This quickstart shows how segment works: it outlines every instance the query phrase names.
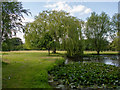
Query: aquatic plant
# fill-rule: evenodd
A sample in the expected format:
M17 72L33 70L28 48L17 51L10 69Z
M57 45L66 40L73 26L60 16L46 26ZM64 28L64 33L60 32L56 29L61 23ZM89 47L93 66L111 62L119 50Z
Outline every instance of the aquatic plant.
M105 87L107 88L111 88L115 87L120 86L120 68L115 66L103 64L104 63L86 63L76 62L74 63L73 63L61 66L62 67L56 67L50 71L49 72L49 73L52 78L54 82L59 82L56 84L60 85L62 85L60 84L65 85L70 88L75 88L92 87L97 87L101 88Z

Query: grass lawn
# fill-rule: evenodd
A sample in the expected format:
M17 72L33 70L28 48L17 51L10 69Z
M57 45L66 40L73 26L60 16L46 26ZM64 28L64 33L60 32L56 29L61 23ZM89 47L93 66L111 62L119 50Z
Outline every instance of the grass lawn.
M60 54L51 54L51 56L48 56L48 52L46 51L17 51L15 52L4 52L2 58L3 61L2 66L2 87L5 88L49 88L52 86L49 86L48 81L48 71L47 71L50 66L54 64L56 60L61 58L62 57L58 55Z
M118 51L102 51L104 52L100 52L100 54L118 54ZM84 51L84 54L97 54L97 52L95 51Z
M14 51L10 52L2 52L2 62L3 60L2 67L2 87L5 88L51 88L51 87L48 83L48 69L54 64L56 60L59 60L64 53L67 53L64 51L56 51L60 54L52 54L49 56L47 51ZM87 54L96 53L95 51L86 51L83 53ZM105 53L115 53L115 54L118 52L102 52Z

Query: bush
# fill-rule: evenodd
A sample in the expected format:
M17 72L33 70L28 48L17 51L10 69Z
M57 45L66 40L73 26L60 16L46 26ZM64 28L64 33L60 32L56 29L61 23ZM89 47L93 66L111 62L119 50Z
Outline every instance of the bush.
M103 64L101 63L77 63L79 62L70 64L57 68L56 67L48 73L50 73L52 77L53 75L53 80L59 82L61 84L67 85L68 87L73 88L91 87L97 86L98 87L106 87L110 88L112 87L116 87L120 85L120 68L115 66Z
M19 50L23 50L24 48L23 47L23 43L21 39L16 37L15 38L7 39L2 42L2 51L10 51Z
M2 45L2 51L10 51L10 49L6 42L3 42Z

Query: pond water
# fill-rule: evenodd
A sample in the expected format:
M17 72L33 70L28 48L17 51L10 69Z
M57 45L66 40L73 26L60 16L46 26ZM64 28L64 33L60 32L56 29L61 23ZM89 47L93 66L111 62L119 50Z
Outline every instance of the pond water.
M85 62L83 63L88 62L98 62L107 64L112 65L116 65L114 66L120 67L120 55L95 55L89 56L88 54L88 56L80 58L66 58L65 64L67 64L73 62Z

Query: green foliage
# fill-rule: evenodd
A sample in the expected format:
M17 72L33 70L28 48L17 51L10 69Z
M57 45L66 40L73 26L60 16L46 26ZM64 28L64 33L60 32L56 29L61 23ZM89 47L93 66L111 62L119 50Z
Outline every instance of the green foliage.
M4 42L2 44L2 51L9 51L10 50L9 47L8 43Z
M44 33L44 34L41 39L40 41L41 43L41 47L43 47L47 49L50 49L51 48L53 44L53 40L50 34L48 33Z
M70 14L63 11L43 11L43 12L39 14L39 15L35 17L35 21L26 25L25 38L26 46L29 48L36 49L44 47L45 48L51 47L53 50L53 52L56 52L56 49L60 49L61 47L65 50L67 50L67 55L70 56L77 56L82 54L83 52L83 46L81 28L82 30L83 21L78 19L75 17L68 15ZM47 37L51 37L52 39L52 40L47 39ZM47 42L45 45L44 42ZM42 39L43 38L45 39Z
M92 42L91 44L90 40L86 39L84 40L85 50L90 51L88 50L93 51L94 51L94 48L92 48Z
M115 51L119 50L119 46L118 39L120 38L117 37L115 38L114 39L110 44L110 49Z
M77 63L79 62L76 63L68 64L64 66L60 67L56 67L52 70L49 73L53 76L53 80L59 82L61 84L67 85L68 87L73 88L92 87L96 86L99 87L107 87L105 88L112 87L110 88L116 87L120 85L120 69L119 67L111 66L113 65L108 65L100 63Z
M107 46L108 44L108 40L107 42L108 37L112 34L112 30L110 25L111 25L109 16L104 12L103 12L99 15L94 12L93 12L89 18L88 17L86 25L85 34L86 36L89 41L89 43L91 43L93 49L95 49L98 53L99 55L99 52L104 50Z
M23 48L23 43L21 39L19 38L10 38L12 39L8 39L4 41L3 40L2 47L2 51L9 51L18 50L22 50Z
M93 48L94 43L93 45L94 41L95 43L94 39L85 39L84 42L85 50L91 51L95 51L96 50L94 46ZM109 43L110 44L107 40L102 40L98 42L103 42L101 43L100 43L101 49L101 53L102 51L111 50Z
M67 23L66 27L68 27L67 30L67 31L63 37L63 45L66 45L64 46L66 51L67 51L67 56L71 56L69 57L74 56L76 57L79 56L83 54L84 47L83 46L83 39L81 29L82 29L83 21L78 19L74 17L69 17L67 20L69 21L66 21L70 23Z
M21 30L19 29L24 29L24 26L22 24L22 19L24 18L23 15L24 14L28 15L30 12L27 11L29 10L27 10L22 7L22 3L20 2L11 2L14 0L8 0L8 2L2 2L2 35L1 33L2 37L2 40L6 40L6 38L8 38L12 37L13 32L16 36L16 32L19 31Z
M50 65L52 66L47 69L49 73L50 71L51 73L51 69L52 71L55 67L59 67L63 65L64 65L65 59L64 58L61 58L57 59L53 65Z
M113 35L115 36L111 38L113 38L113 40L112 45L114 49L119 51L120 54L120 14L116 13L115 13L112 18L112 27L113 29L112 30L118 34Z
M120 18L120 14L116 13L115 13L112 18L112 28L114 29L111 29L115 32L118 32L119 30L120 20L119 16Z

